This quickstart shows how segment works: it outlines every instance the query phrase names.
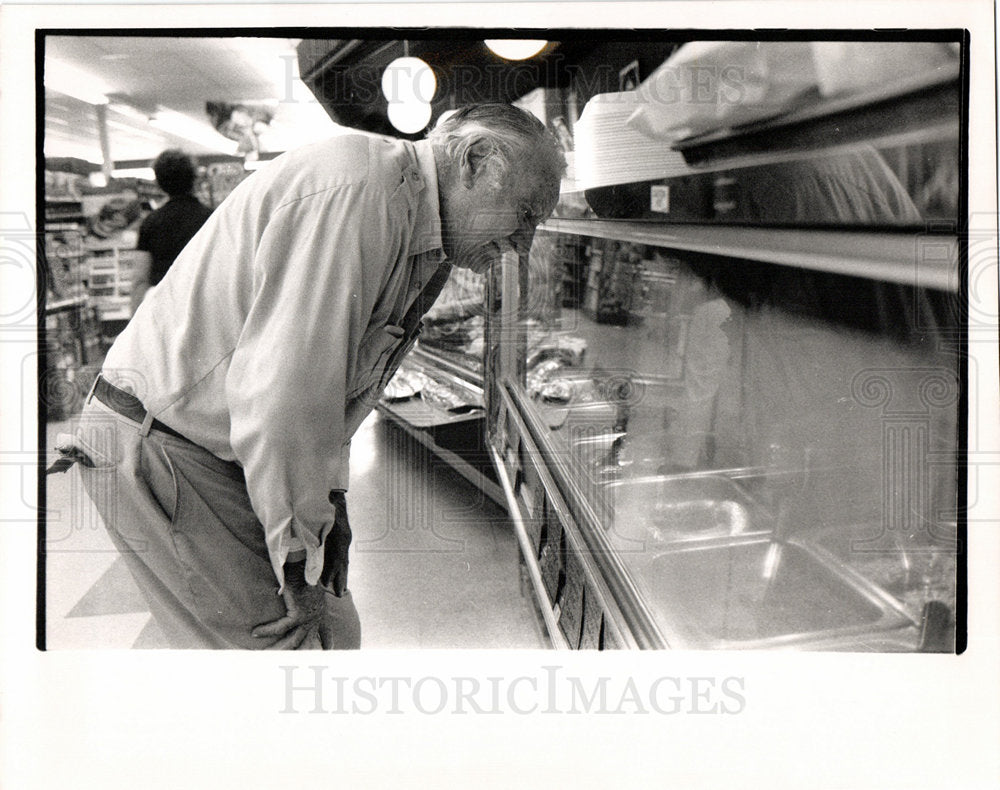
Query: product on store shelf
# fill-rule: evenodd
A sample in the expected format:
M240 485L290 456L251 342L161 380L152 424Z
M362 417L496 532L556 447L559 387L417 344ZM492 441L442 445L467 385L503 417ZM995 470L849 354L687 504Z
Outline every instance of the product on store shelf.
M384 399L390 401L397 401L409 399L419 394L427 377L418 371L401 366L389 382L383 394Z
M421 399L428 405L446 411L459 413L478 408L482 405L475 402L473 398L462 392L457 388L425 376L424 382L420 392Z

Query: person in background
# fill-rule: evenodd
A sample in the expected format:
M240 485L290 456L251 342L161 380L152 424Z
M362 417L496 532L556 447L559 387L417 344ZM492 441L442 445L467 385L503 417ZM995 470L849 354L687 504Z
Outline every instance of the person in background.
M211 210L199 201L193 194L196 172L194 163L189 156L179 149L168 149L160 154L153 164L157 184L170 197L164 205L150 213L140 225L132 278L131 309L133 315L149 289L157 285L185 246L210 216Z
M347 587L348 548L352 538L346 507L350 439L415 341L421 317L437 297L453 265L482 273L512 247L525 267L535 228L556 206L565 161L555 140L538 119L508 104L461 109L417 143L348 129L330 139L283 155L241 183L212 215L115 342L85 406L78 431L56 446L64 458L79 461L83 484L172 646L183 648L354 648L360 646L360 621Z

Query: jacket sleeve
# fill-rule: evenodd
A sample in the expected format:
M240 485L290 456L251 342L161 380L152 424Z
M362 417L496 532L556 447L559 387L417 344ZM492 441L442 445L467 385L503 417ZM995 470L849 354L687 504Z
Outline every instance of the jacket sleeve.
M267 220L254 256L252 303L231 360L225 386L231 424L231 447L243 467L252 507L263 525L271 562L281 589L284 585L283 566L288 553L299 540L306 550L306 581L315 585L323 568L323 542L333 525L335 510L329 499L330 490L347 488L345 410L348 386L354 376L358 344L368 324L374 302L374 292L399 253L398 232L394 232L387 200L358 183L323 191L278 207Z

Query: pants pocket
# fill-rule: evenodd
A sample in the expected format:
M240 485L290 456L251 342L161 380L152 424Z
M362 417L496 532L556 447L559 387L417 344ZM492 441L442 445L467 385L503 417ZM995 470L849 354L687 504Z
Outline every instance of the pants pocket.
M244 484L168 445L164 445L162 449L172 471L176 492L171 522L171 534L178 558L184 567L196 608L196 616L207 626L231 643L243 646L252 646L249 635L253 626L283 616L285 611L282 599L277 594L277 585L264 538L264 529L253 510Z
M120 461L117 438L114 432L116 428L113 424L100 427L77 427L73 433L61 433L57 435L54 448L60 457L80 464L85 468L99 470L114 469Z

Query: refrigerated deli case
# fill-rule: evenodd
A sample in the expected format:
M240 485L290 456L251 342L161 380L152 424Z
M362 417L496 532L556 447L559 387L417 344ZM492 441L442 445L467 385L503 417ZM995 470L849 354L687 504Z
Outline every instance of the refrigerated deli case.
M488 324L492 372L486 385L489 440L521 539L524 561L555 643L577 647L744 647L799 646L871 650L944 649L954 638L958 552L957 520L958 356L947 330L949 295L872 281L658 248L642 243L650 276L643 307L623 323L599 323L582 308L566 307L556 320L559 329L587 339L585 364L552 364L537 382L527 378L525 323L502 309L517 293L517 262L507 260L499 310ZM580 231L609 233L614 247L631 229L581 223ZM874 330L850 312L880 307L884 326ZM569 222L556 222L546 233L572 235ZM811 291L816 301L787 302L799 289ZM585 234L581 247L610 241Z
M522 571L554 646L585 649L631 648L770 649L949 652L955 650L963 544L959 528L958 446L963 402L958 250L959 84L956 71L938 69L931 78L834 101L819 99L787 117L675 143L695 173L590 191L585 212L573 194L539 230L530 256L552 275L536 278L510 253L488 281L484 336L486 437L521 545ZM678 197L699 192L674 221L658 204L665 186ZM821 146L816 124L845 129L834 148ZM530 339L540 334L567 342L550 342L540 359Z

